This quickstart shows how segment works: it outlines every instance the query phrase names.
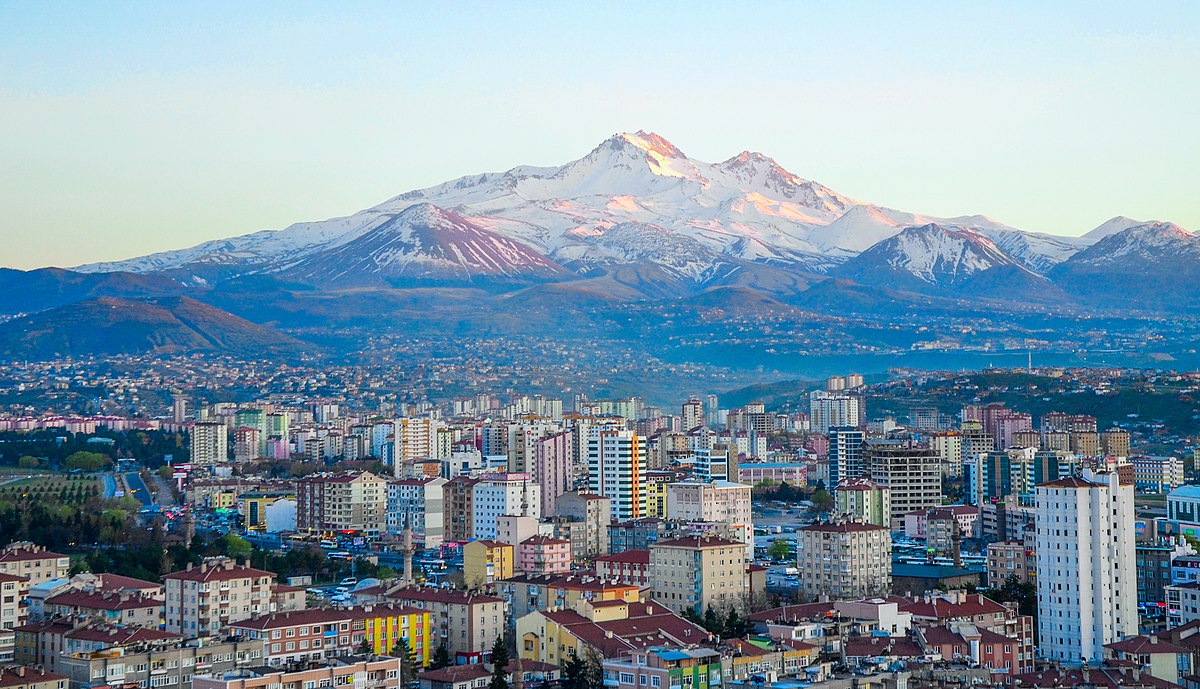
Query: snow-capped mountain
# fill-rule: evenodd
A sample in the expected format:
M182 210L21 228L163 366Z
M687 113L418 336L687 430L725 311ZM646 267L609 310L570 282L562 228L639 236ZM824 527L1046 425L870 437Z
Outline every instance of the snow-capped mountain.
M334 286L390 285L403 281L426 279L471 279L476 277L543 278L563 277L567 272L548 258L524 245L483 228L455 213L427 203L417 203L392 216L380 216L368 231L350 241L309 253L282 272L291 280Z
M1196 265L1200 260L1200 237L1172 223L1160 222L1150 222L1135 225L1107 235L1091 246L1075 255L1070 262L1074 266L1110 267L1118 266L1127 268L1133 266L1143 267L1147 264L1158 266L1180 263Z
M1124 216L1116 216L1083 235L1081 239L1087 240L1090 243L1094 243L1111 235L1119 233L1129 228L1144 224L1146 222L1137 220Z
M1027 234L979 215L945 220L855 201L811 180L795 175L764 154L745 151L718 164L694 160L657 134L640 131L614 135L581 158L558 167L519 166L504 172L466 176L424 189L407 192L354 215L293 225L281 231L265 231L129 260L81 266L80 272L168 272L183 277L220 269L224 275L247 273L293 273L293 268L364 237L416 204L430 203L558 263L586 271L601 262L615 262L631 254L614 246L635 247L636 259L685 263L703 256L708 266L692 263L682 270L700 280L725 259L789 266L812 272L824 272L907 227L934 222L972 228L988 235L1027 266L1041 271L1061 261L1083 244L1067 239ZM599 239L615 228L622 228L606 240ZM639 227L646 236L630 236ZM685 245L687 259L677 253Z
M1108 235L1051 270L1048 274L1054 281L1083 302L1136 309L1142 308L1195 310L1197 304L1192 286L1200 280L1200 237L1172 223L1150 222L1136 225Z
M980 231L963 227L945 226L932 224L907 228L895 235L876 244L836 268L834 275L874 286L915 292L968 291L985 274L1002 275L1005 282L1020 281L1023 290L1030 284L1046 283L1043 278L1030 270ZM988 281L990 288L997 281L994 277Z

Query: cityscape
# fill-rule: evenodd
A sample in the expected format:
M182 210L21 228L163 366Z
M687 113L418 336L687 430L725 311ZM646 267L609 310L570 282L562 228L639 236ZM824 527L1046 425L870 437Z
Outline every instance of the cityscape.
M0 689L1200 689L1200 211L1193 200L1200 14L1193 5L924 4L482 4L209 5L0 5L0 237L0 585Z

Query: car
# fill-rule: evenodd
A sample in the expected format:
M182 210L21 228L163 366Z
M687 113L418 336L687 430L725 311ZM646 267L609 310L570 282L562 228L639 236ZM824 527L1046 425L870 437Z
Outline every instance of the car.
M345 587L349 587L357 585L360 581L354 577L346 577L341 580L340 585Z

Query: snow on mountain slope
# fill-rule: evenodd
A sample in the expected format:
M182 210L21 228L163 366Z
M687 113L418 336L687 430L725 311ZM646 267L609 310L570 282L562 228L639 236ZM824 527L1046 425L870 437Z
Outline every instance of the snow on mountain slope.
M1098 267L1119 266L1123 268L1143 269L1157 264L1185 262L1200 268L1200 237L1175 224L1157 221L1139 224L1106 236L1076 255L1064 265Z
M558 167L517 166L505 172L471 175L395 196L381 204L346 217L296 224L279 231L266 231L139 258L79 267L82 272L188 270L190 266L229 266L230 272L257 273L285 272L311 258L357 241L415 204L430 203L456 213L477 228L525 246L541 255L572 261L610 250L594 240L618 226L628 226L615 236L625 237L639 227L647 234L637 244L660 244L655 251L638 250L669 262L676 241L696 242L712 262L722 257L791 266L821 273L908 227L943 220L858 202L792 173L767 156L746 151L717 164L694 160L658 134L641 131L614 135L581 158ZM1066 257L1075 244L1047 236L1029 236L982 216L971 216L943 222L976 229L992 237L1027 266L1042 270Z
M1083 235L1081 239L1087 240L1090 243L1094 243L1108 236L1119 233L1129 228L1144 224L1147 221L1140 221L1124 216L1116 216Z
M916 281L934 286L951 286L959 284L979 273L998 267L1014 267L1033 274L982 233L972 229L928 224L923 226L906 228L895 236L882 241L849 260L834 272L839 276L878 285L880 279L889 275L895 278L890 281L895 287L906 288Z
M721 256L696 239L657 226L640 223L620 223L588 239L588 243L574 244L561 249L552 256L560 263L583 270L614 264L648 262L658 264L677 276L701 283L721 261Z
M285 273L291 279L313 283L341 285L390 284L398 278L467 279L480 276L513 278L524 277L562 277L566 272L551 260L531 248L485 229L456 214L427 203L421 203L385 220L366 233L349 242L311 254L288 268Z

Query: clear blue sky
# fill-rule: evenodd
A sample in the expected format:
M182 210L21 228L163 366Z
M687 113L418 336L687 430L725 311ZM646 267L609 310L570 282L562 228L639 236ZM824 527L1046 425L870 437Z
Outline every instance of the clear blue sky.
M0 259L0 265L23 268L124 258L267 228L351 213L395 194L465 174L574 160L616 131L654 129L696 159L722 160L744 149L764 151L794 172L862 200L934 215L983 213L1024 229L1078 235L1116 214L1200 227L1200 3L855 3L497 3L100 3L0 2Z

